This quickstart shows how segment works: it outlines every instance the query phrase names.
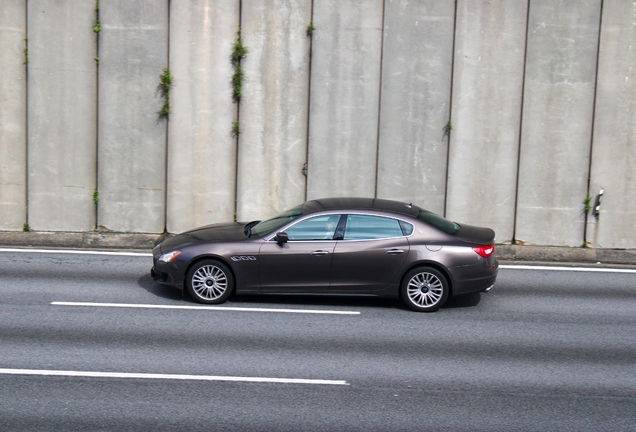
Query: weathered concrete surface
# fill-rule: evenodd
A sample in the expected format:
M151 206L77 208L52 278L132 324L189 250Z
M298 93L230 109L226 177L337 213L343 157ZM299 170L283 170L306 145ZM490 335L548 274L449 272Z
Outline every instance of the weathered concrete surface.
M448 185L446 214L449 218L470 224L489 227L495 230L497 242L512 241L514 228L516 183L524 65L527 12L527 0L520 0L501 2L463 0L458 2L456 41L456 50L453 78L452 127L450 144Z
M71 0L30 0L28 4L29 45L28 86L28 216L30 229L39 230L72 231L90 230L95 227L95 208L92 198L96 180L95 164L96 146L96 38L91 26L95 21L94 4L89 2L78 3Z
M23 51L26 45L24 39L26 35L26 9L23 0L0 0L0 68L2 78L0 82L0 230L21 230L26 218L26 77Z
M534 244L579 246L584 242L584 199L586 195L593 112L600 13L600 0L564 1L532 0L529 10L528 38L519 175L518 202L515 239Z
M210 223L232 221L235 210L236 141L231 135L231 127L236 118L236 105L232 104L231 90L232 70L230 56L239 23L239 3L222 0L208 0L204 2L194 0L183 2L171 2L170 31L170 69L175 81L171 96L172 111L170 116L168 152L168 181L167 228L169 232L179 232Z
M590 193L594 196L603 187L605 192L600 209L601 213L598 221L590 216L586 240L593 242L594 246L604 248L636 248L636 238L634 228L636 216L636 70L636 3L617 0L605 0L603 10L603 23L601 38L592 160L591 185Z
M104 233L92 231L94 232L0 232L0 245L3 247L37 247L79 248L122 249L134 249L147 250L151 249L154 245L162 236L158 234L116 233Z
M443 129L449 119L455 6L453 2L432 0L417 2L401 0L386 3L382 68L382 85L378 163L377 196L417 203L432 211L443 214L446 188L446 172L448 149L448 138Z
M237 219L246 221L266 218L303 202L305 197L305 177L301 171L307 157L307 113L308 109L310 40L305 33L311 19L311 0L243 0L242 23L244 42L250 51L243 63L245 77L240 112L241 133L239 137L237 207Z
M315 28L313 38L311 76L311 97L310 106L307 199L330 196L375 196L380 75L382 35L382 17L383 1L377 0L359 2L328 0L314 3L313 21Z
M160 73L168 66L168 1L138 0L133 2L126 0L114 0L100 3L101 28L99 46L99 88L98 185L99 193L98 224L110 230L124 232L163 232L165 227L165 192L166 122L157 120L157 111L163 103L157 91Z

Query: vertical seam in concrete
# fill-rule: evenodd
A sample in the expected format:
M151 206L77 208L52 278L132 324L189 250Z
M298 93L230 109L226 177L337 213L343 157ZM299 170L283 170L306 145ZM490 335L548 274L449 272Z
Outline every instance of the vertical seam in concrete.
M169 152L169 132L170 116L168 115L166 119L165 141L164 184L164 229L163 234L167 233L168 205L168 167L169 159L168 161ZM170 71L170 28L171 6L171 1L167 0L167 39L166 62L168 71ZM170 96L169 91L168 93L168 99Z
M516 179L515 194L513 218L513 229L512 233L511 244L515 244L516 240L517 217L518 209L519 184L520 178L520 169L521 147L523 128L524 101L525 95L526 69L527 63L528 41L529 30L530 8L531 0L528 0L527 6L526 25L526 34L524 52L523 72L521 92L520 115L520 119L518 139L517 168L516 166Z
M236 121L239 126L239 132L236 137L235 142L236 142L235 167L235 188L234 217L234 221L237 221L238 213L238 194L239 172L239 151L240 129L240 106L241 102L240 100L236 102L237 106L236 111ZM238 6L239 8L238 26L241 33L241 40L242 38L242 0L239 0ZM239 62L240 65L240 59Z
M457 22L458 4L458 0L455 0L454 7L453 39L452 42L451 71L449 100L448 121L449 123L452 115L453 86L454 78L454 67L455 59ZM444 207L443 216L445 217L447 212L448 190L449 174L450 156L450 152L451 130L448 130L447 135L447 146L446 169L444 191Z
M96 122L95 131L95 190L97 191L99 199L99 37L100 32L96 32L96 56L97 60L96 69L96 103L95 120ZM99 201L95 205L95 230L97 230L99 225ZM96 19L99 23L99 8L95 10L96 15Z
M599 24L597 44L597 51L595 75L595 79L593 101L593 106L591 130L590 143L588 162L587 189L586 197L590 195L591 178L592 170L592 156L594 141L595 119L597 100L598 75L600 59L601 31L602 27L602 21L604 6L604 0L600 0L600 9ZM589 213L587 210L584 215L583 245L587 247L587 226Z
M377 118L376 141L376 157L375 180L374 198L377 198L378 188L378 180L380 148L380 129L381 111L383 70L384 47L385 31L385 22L386 0L383 3L382 15L381 34L380 61L379 86L378 91L378 111Z
M25 168L26 166L25 175L25 223L27 227L29 224L29 118L28 114L29 102L29 93L28 70L29 63L26 60L25 67L25 114L24 112L25 118ZM27 57L28 55L28 39L29 27L28 25L29 21L28 6L29 0L25 0L25 47Z
M308 164L309 152L310 126L311 89L312 77L312 59L313 37L313 30L312 34L309 38L308 76L307 105L306 132L306 153L304 169L305 183L305 187L304 200L307 201L308 191L308 182L309 168ZM311 0L310 23L313 26L314 6L314 0Z

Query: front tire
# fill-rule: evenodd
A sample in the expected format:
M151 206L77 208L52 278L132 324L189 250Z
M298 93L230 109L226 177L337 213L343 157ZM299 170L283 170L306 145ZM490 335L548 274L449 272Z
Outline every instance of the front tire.
M421 312L432 312L438 310L446 301L449 295L449 284L446 277L439 271L431 267L418 267L409 271L404 277L401 286L401 296L406 306L413 310Z
M186 279L186 288L192 298L197 302L209 304L216 304L224 302L231 294L234 288L234 279L232 273L226 265L218 261L209 259L200 261L194 264L188 272Z

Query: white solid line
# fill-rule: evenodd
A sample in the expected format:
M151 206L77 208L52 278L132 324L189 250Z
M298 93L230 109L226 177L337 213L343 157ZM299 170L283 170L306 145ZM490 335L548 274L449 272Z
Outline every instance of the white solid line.
M20 369L16 369L0 368L0 374L21 375L56 376L79 377L110 378L143 379L160 379L183 380L216 381L248 382L267 383L298 384L339 385L349 385L349 383L343 380L302 379L290 378L247 377L235 376L192 375L170 374L132 373L106 372L76 371L50 370Z
M304 314L321 314L344 315L360 315L360 312L354 311L317 310L303 309L284 309L262 308L247 308L231 307L209 306L164 305L138 304L102 303L78 302L51 302L51 305L62 306L78 306L101 307L136 308L163 309L201 310L224 311L257 312L291 313Z
M620 273L636 273L636 269L603 268L581 267L569 267L530 265L500 265L499 268L508 269L531 270L565 271L588 272L597 272Z
M152 253L134 252L99 251L85 250L65 250L31 249L9 248L0 248L0 252L34 253L61 254L69 254L92 255L101 255L120 256L143 257L152 257Z

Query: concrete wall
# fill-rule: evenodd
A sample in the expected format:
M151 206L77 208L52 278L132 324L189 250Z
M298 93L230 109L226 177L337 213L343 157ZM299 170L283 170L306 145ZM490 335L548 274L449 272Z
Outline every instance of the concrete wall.
M378 121L382 43L383 2L379 0L370 0L362 2L331 0L325 0L314 3L313 22L315 26L312 51L311 90L309 129L308 173L307 194L308 199L329 196L375 196L376 182Z
M0 83L0 230L20 230L26 221L26 82L26 68L23 51L26 46L26 9L23 0L0 0L0 69L2 76Z
M101 31L99 37L99 84L98 187L99 193L98 222L101 227L114 231L151 232L163 232L165 227L166 179L166 121L157 121L157 111L163 103L157 92L160 74L168 65L168 1L142 0L112 0L100 3Z
M175 80L171 96L171 111L169 125L167 218L168 232L179 232L206 224L232 220L235 209L235 193L236 141L231 135L231 125L236 119L236 106L232 104L231 89L232 68L230 62L230 55L239 25L239 3L223 0L191 1L171 2L170 17L170 70Z
M94 229L95 223L95 210L92 198L95 185L96 123L96 38L91 26L95 21L94 3L88 2L78 2L71 0L29 0L28 5L29 58L28 69L28 207L30 227L35 230L64 231L78 231Z
M0 0L0 229L19 231L27 220L35 231L92 231L96 224L113 231L152 233L177 232L207 223L263 218L306 199L324 196L376 196L411 201L461 222L494 227L499 242L579 246L586 240L596 247L636 247L636 237L628 235L636 215L634 176L636 125L634 74L636 11L631 3L617 0L513 0L502 2L455 0L271 0L110 0L101 2L99 37L93 31L95 3L69 0ZM245 78L241 105L232 102L230 51L240 24L248 54L243 63ZM173 78L170 121L157 121L159 75L169 65ZM606 189L599 221L590 216L585 228L584 198ZM28 22L30 64L22 64ZM238 140L231 136L232 123L239 119L242 131ZM97 209L91 197L95 186L100 193ZM312 39L305 32L312 20L315 28ZM449 117L452 125L450 137L443 134ZM308 179L302 175L303 163L308 162Z
M273 216L282 210L296 205L304 200L306 186L302 168L307 158L307 124L310 40L305 31L311 20L311 0L243 0L242 24L244 43L250 50L243 63L245 77L240 112L240 125L242 130L239 140L238 164L237 215L238 220L247 221ZM271 8L278 12L271 14Z
M448 150L448 138L443 129L450 117L450 108L455 5L453 1L430 0L417 2L402 0L385 3L384 36L378 166L377 196L419 203L432 211L443 214L446 188L446 173Z
M583 243L584 223L583 201L586 197L594 104L594 92L596 77L596 64L601 4L600 0L563 1L545 0L531 0L529 11L527 51L518 190L518 201L515 238L519 240L535 244L550 244L566 246L579 246Z
M452 125L448 176L447 217L471 224L492 227L496 232L496 240L504 241L512 239L514 228L517 164L519 147L520 117L522 96L527 14L527 0L499 2L463 0L458 2L456 44L453 77Z
M634 223L636 219L636 103L636 75L634 60L636 56L636 3L617 0L604 0L599 61L599 76L596 101L590 195L596 195L602 187L605 191L599 219L590 218L591 224L588 228L587 238L595 247L628 248L636 248L636 235L634 235Z

